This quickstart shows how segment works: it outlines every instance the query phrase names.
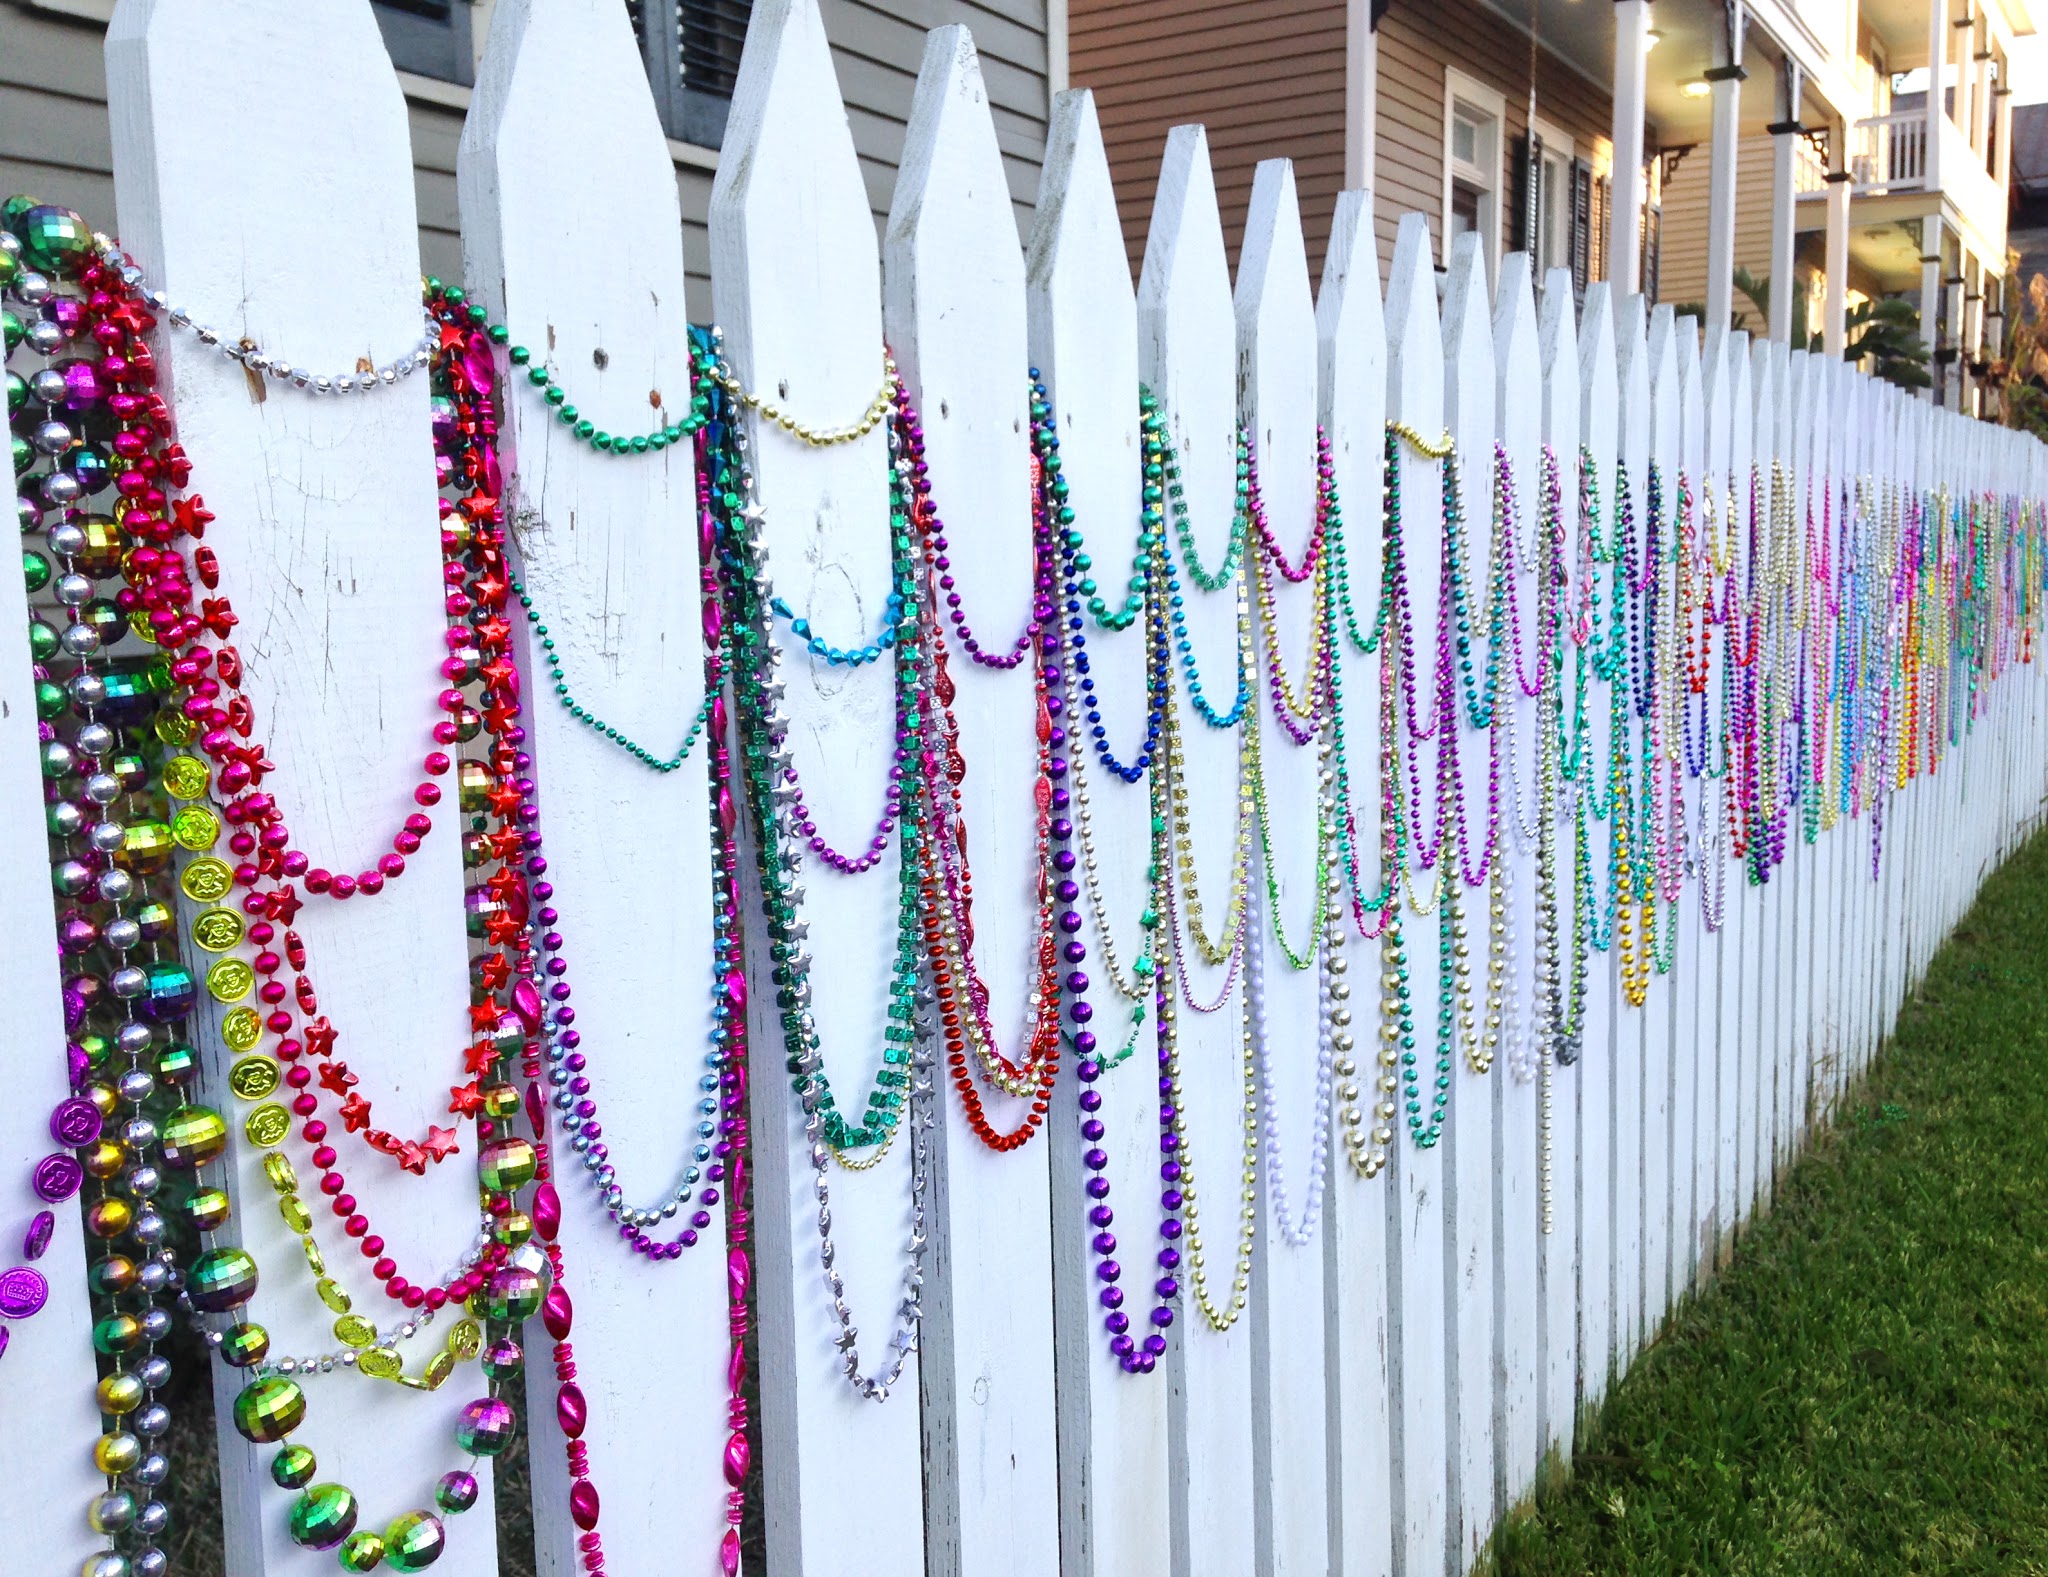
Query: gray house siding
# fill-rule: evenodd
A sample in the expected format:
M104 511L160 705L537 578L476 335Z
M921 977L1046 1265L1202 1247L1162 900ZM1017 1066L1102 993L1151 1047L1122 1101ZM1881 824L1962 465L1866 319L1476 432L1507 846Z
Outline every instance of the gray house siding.
M819 0L869 198L879 227L889 208L927 28L964 23L976 39L1021 235L1028 229L1037 189L1049 108L1047 0ZM76 208L98 228L116 229L102 43L111 0L0 0L0 196L25 191ZM455 279L462 272L454 166L469 89L402 73L411 121L423 271ZM710 315L706 219L716 158L709 150L674 144L691 312L701 319ZM488 24L488 3L472 8L479 43Z

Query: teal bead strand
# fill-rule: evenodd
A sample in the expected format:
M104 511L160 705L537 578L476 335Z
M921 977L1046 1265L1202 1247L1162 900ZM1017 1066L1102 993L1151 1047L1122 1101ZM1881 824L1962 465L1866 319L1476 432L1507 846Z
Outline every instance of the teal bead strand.
M648 767L663 774L678 770L689 758L708 721L716 696L708 689L677 751L666 757L659 756L601 718L576 699L568 683L556 643L522 583L515 579L510 584L528 621L535 644L547 664L554 694L559 704L577 720Z

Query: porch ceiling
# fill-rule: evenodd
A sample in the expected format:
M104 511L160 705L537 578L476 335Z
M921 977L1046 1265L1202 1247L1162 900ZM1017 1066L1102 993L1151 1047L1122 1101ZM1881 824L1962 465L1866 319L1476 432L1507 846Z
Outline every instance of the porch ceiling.
M1707 141L1711 125L1710 99L1685 93L1685 84L1698 82L1715 62L1725 16L1723 0L1657 0L1650 21L1657 37L1650 56L1645 111L1657 141L1667 147ZM1533 29L1540 45L1606 91L1611 91L1614 36L1613 5L1606 0L1485 0L1489 7L1526 38ZM1777 60L1765 38L1752 28L1744 60L1750 74L1740 90L1743 132L1754 133L1780 118ZM1927 0L1893 0L1894 5L1924 5Z

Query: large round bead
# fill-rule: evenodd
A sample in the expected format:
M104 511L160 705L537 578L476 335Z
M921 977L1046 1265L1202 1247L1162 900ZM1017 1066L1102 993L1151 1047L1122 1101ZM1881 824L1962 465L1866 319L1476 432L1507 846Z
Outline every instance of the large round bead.
M253 1443L273 1443L283 1440L303 1421L306 1409L304 1393L294 1381L278 1375L270 1375L255 1380L238 1394L233 1405L234 1422L239 1433Z
M516 1415L509 1404L493 1396L483 1396L466 1404L458 1417L455 1434L460 1449L474 1456L493 1458L509 1444L516 1430Z
M538 1312L544 1293L543 1281L537 1272L522 1266L506 1264L493 1273L484 1294L484 1314L491 1321L502 1324L518 1324Z
M189 1104L175 1109L164 1118L159 1135L163 1159L167 1165L183 1170L195 1170L219 1158L226 1148L229 1131L226 1121L219 1112L209 1107Z
M22 243L25 257L39 271L68 276L83 266L93 255L94 245L90 229L82 217L74 211L53 205L41 205L28 210L12 228Z
M495 1140L483 1147L478 1162L478 1175L483 1187L494 1192L511 1193L531 1182L537 1170L537 1156L533 1145L523 1137L511 1136Z
M345 1541L337 1553L337 1561L343 1571L351 1573L364 1573L372 1571L382 1563L386 1551L383 1535L370 1530L358 1530Z
M445 1530L439 1519L427 1511L413 1511L403 1515L392 1522L384 1533L385 1559L394 1571L409 1573L423 1570L438 1560L445 1546Z
M193 1305L205 1313L224 1313L246 1304L258 1287L258 1267L252 1256L240 1247L222 1247L205 1252L196 1258L187 1273L186 1284Z
M314 1486L304 1491L291 1507L288 1529L294 1542L304 1547L321 1550L330 1549L339 1544L353 1532L358 1518L358 1507L354 1493L343 1484L329 1483Z

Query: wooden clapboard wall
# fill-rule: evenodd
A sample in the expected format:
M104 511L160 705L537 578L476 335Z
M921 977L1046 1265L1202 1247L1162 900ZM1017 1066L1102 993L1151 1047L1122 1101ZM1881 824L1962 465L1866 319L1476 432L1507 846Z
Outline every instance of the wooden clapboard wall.
M927 30L956 22L974 26L1004 170L1020 233L1029 228L1049 110L1052 41L1047 0L823 0L822 11L872 212L878 226L889 212ZM112 212L114 193L102 37L116 0L0 0L0 190L33 193L88 213ZM454 81L407 70L401 74L410 126L422 269L453 279L462 272L463 256L456 156L472 94L470 73ZM668 145L680 207L690 310L700 320L710 314L706 221L718 150L672 141ZM479 79L500 0L464 0Z
M1729 1251L1775 1180L1880 1045L1904 996L1984 875L2039 819L2048 708L2031 668L2008 669L1941 771L1884 800L1882 861L1871 815L1789 848L1768 885L1741 871L1715 789L1689 770L1681 785L1699 871L1686 881L1670 975L1625 1003L1611 956L1589 970L1581 1056L1523 1078L1454 1069L1445 1141L1421 1150L1398 1131L1382 1176L1353 1176L1339 1142L1319 1152L1315 974L1286 969L1273 932L1299 937L1316 904L1309 811L1323 764L1261 721L1267 792L1284 811L1255 860L1243 967L1193 968L1179 1016L1180 1152L1201 1177L1207 1285L1219 1333L1183 1281L1165 1357L1151 1376L1126 1376L1106 1349L1071 1088L1056 1092L1046 1139L998 1158L975 1141L949 1094L929 1142L923 1337L885 1403L845 1384L834 1347L817 1199L771 1008L756 1014L753 1239L768 1560L777 1577L1467 1570L1589 1409ZM1431 215L1401 220L1383 275L1363 193L1305 200L1284 160L1259 165L1233 272L1209 137L1193 124L1169 136L1147 204L1144 265L1134 290L1098 107L1084 90L1052 105L1028 245L996 88L967 30L942 26L925 42L885 225L817 0L760 0L736 89L706 243L683 224L672 167L624 15L609 0L501 0L456 159L464 277L622 427L686 376L684 279L710 278L740 377L830 424L873 397L890 346L921 412L960 585L985 640L1029 618L1027 369L1036 367L1062 432L1065 477L1100 552L1131 526L1140 484L1138 386L1150 388L1178 456L1191 532L1206 563L1223 554L1241 421L1259 458L1265 508L1290 560L1309 530L1320 427L1355 545L1353 597L1372 608L1387 421L1457 438L1468 519L1484 522L1497 475L1516 497L1517 594L1529 599L1546 462L1576 551L1583 477L1607 533L1733 528L1738 572L1769 556L1773 497L1803 522L1994 496L2039 510L2048 470L2031 441L1932 409L1839 364L1539 278L1511 255L1495 278L1474 237L1455 246L1439 293ZM142 263L199 314L314 362L345 362L416 327L417 140L366 0L123 0L108 37L119 231ZM252 405L245 379L189 340L166 340L181 430L239 606L276 614L254 687L298 724L274 749L319 844L340 841L422 724L410 631L436 630L425 385L348 405L288 393ZM540 708L531 747L583 1021L626 1184L671 1164L674 1115L639 1093L703 1040L703 1006L645 1015L673 981L687 996L710 924L698 782L649 778ZM506 454L520 563L580 690L635 735L671 728L701 700L693 476L680 448L644 461L600 460L509 400ZM564 1212L605 1549L618 1572L709 1570L722 1519L724 1285L715 1242L675 1267L620 1255L585 1195ZM325 915L322 994L387 1100L434 1109L433 1054L465 1019L454 843L429 847L370 928ZM6 1415L45 1418L77 1451L0 1431L0 1524L25 1572L77 1568L89 1555L89 1358L76 1243L53 1258L53 1307L16 1334L0 1382ZM1033 857L1029 673L955 666L979 938L996 1023L1023 1013ZM828 450L754 432L764 550L781 590L828 620L851 620L887 589L882 434ZM822 822L863 826L893 750L892 693L881 671L785 665L792 749ZM450 1392L408 1402L340 1376L314 1388L323 1473L401 1505L449 1465ZM868 1055L888 968L893 890L808 871L825 1060L849 1080ZM878 1367L905 1282L909 1145L866 1174L832 1172L830 1224L865 1363ZM1536 911L1534 707L1512 700L1517 738L1501 781L1505 923L1523 937L1510 993L1526 1023ZM1159 1095L1141 1066L1104 1081L1111 1194L1134 1265L1159 1183ZM1173 702L1185 737L1188 841L1216 891L1239 840L1237 748ZM224 1432L222 1482L231 1570L265 1577L317 1568L287 1537L264 1463ZM1152 809L1144 788L1096 772L1088 785L1105 913L1114 934L1144 899ZM0 1061L55 1094L55 971L18 949L1 978ZM1410 593L1426 638L1445 595L1441 471L1413 445L1397 448ZM474 1231L472 1191L370 1178L361 1186L410 1257L453 1258ZM533 1363L530 1414L540 1569L578 1569L549 1364ZM0 827L39 815L24 673L0 671ZM1090 637L1096 690L1113 740L1143 738L1141 635ZM221 94L210 81L225 26L233 68L301 86L304 113L279 135L262 96ZM1376 1098L1377 943L1348 937L1367 1112ZM1188 595L1189 641L1207 675L1236 649L1230 593ZM39 840L0 839L0 893L32 911L46 900ZM664 902L647 903L648 870L605 857L622 823L662 832ZM495 1570L488 1509L459 1520L441 1569ZM1295 663L1310 639L1308 592L1275 588L1282 651ZM289 1279L264 1287L263 1315L283 1332L320 1328ZM1405 951L1418 982L1436 979L1436 917L1407 913ZM1376 719L1381 670L1344 648L1348 709ZM1490 916L1483 891L1463 895L1476 992L1483 995ZM1455 735L1466 784L1485 784L1487 740L1467 723ZM31 1099L0 1134L9 1163L37 1149ZM18 1168L0 1182L0 1234L29 1208ZM1353 787L1361 850L1379 850L1378 800ZM244 1226L266 1263L290 1247L253 1211ZM1725 919L1708 931L1698 891L1718 866ZM1435 876L1413 844L1398 875L1419 897ZM1587 875L1605 877L1613 830L1595 825ZM1247 1089L1278 1144L1245 1127Z

